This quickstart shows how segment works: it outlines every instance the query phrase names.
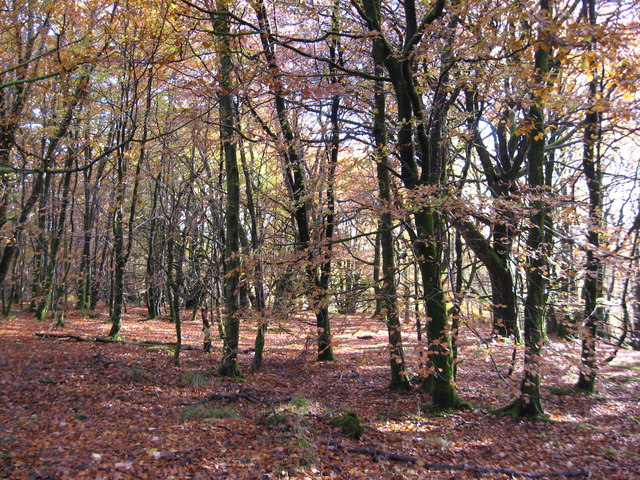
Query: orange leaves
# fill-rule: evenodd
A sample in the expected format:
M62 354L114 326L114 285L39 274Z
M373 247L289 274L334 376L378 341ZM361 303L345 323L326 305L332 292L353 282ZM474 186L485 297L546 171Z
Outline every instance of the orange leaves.
M538 40L532 43L535 51L541 50L546 51L548 51L550 47L546 40Z
M570 386L576 370L565 364L567 358L577 361L579 351L575 342L553 343L543 373L550 388L543 389L544 402L552 408L553 422L514 422L481 409L433 414L418 411L429 395L417 389L407 394L386 390L387 355L375 356L386 343L386 333L377 321L365 316L340 317L336 324L336 347L341 362L325 366L299 357L308 327L291 319L286 325L290 330L272 329L263 370L241 382L220 378L205 386L186 386L179 381L182 373L210 370L211 358L200 351L185 351L185 367L175 369L164 352L131 345L39 340L32 334L38 327L22 313L10 321L0 322L0 347L3 352L1 400L6 401L0 415L4 430L0 438L0 472L13 479L32 477L149 479L164 478L249 478L257 472L285 478L359 478L363 473L380 478L408 476L409 468L418 479L441 475L428 467L429 462L507 468L533 473L571 469L573 464L591 470L593 477L631 479L640 475L633 453L640 447L640 406L635 399L636 382L631 369L639 354L624 350L613 365L603 365L599 373L612 379L602 384L599 397L573 395L571 389L552 388ZM459 369L459 384L474 403L502 407L517 395L486 366L485 357L465 354L477 340L463 335L461 352L465 360ZM213 408L235 408L243 418L215 420L180 420L180 402L196 402L213 393L230 396L247 391L264 402L255 404L242 397L206 403ZM326 410L344 407L367 419L366 438L359 441L344 439L325 417ZM124 327L149 340L171 339L173 326L168 321L142 322L143 309L132 307ZM361 447L376 445L380 450L416 458L412 465L336 448L329 439ZM84 336L108 327L100 321L69 310L67 331ZM119 375L130 363L154 374L145 384L123 382ZM513 345L496 341L490 345L491 353L503 370L509 365ZM185 338L198 345L201 324L185 320ZM270 410L271 401L280 421L270 425L258 420ZM477 473L456 470L454 475L462 480L477 478ZM47 375L57 380L57 384L40 384L36 380ZM97 350L113 363L94 360ZM425 366L422 375L437 374L433 368ZM250 345L253 338L242 338L242 349ZM364 341L356 337L365 331L371 338ZM279 402L298 394L296 402ZM313 406L308 415L300 405Z

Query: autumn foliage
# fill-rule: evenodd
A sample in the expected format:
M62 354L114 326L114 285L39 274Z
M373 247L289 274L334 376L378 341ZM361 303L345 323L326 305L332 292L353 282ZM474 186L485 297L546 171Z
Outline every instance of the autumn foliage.
M638 0L424 1L349 0L289 1L168 0L84 1L15 0L0 5L0 340L2 347L2 475L11 478L327 478L582 476L631 479L638 475L638 369L640 342L639 180L635 152L639 139Z

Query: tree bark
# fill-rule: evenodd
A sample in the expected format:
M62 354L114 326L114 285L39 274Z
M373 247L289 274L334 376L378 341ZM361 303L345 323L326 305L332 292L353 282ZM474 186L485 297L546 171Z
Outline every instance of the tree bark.
M218 0L216 4L219 13L210 15L218 47L218 61L220 70L219 74L220 80L218 97L219 101L220 129L226 176L226 194L225 223L226 229L224 261L225 269L224 281L225 313L223 333L223 349L218 371L223 376L237 377L241 374L237 359L240 323L238 315L239 311L239 275L240 229L239 217L240 211L240 185L237 155L237 141L235 131L235 114L233 106L233 84L232 80L233 68L230 38L229 0Z
M528 155L528 184L534 197L531 202L532 211L531 224L527 240L527 251L526 272L527 294L524 307L524 323L525 349L524 374L520 387L520 397L507 410L515 417L525 416L541 417L545 414L541 398L541 358L542 347L546 340L544 324L544 314L547 282L546 275L548 266L544 244L547 206L542 197L545 184L544 173L546 139L545 134L544 99L538 96L528 112L533 126L530 135L530 145ZM534 74L538 85L543 84L549 71L550 48L546 36L546 26L539 29L539 41L535 53ZM549 0L539 0L541 18L548 18L551 13Z
M384 84L380 81L376 81L374 85L374 116L373 131L379 195L382 211L379 217L379 232L376 238L376 248L379 241L380 256L382 265L382 274L380 280L376 279L376 289L378 293L376 300L377 315L385 322L388 332L391 377L389 388L397 390L411 390L411 383L406 369L400 321L398 310L398 302L396 286L396 273L392 215L390 209L392 205L391 184L387 152L386 111ZM383 71L382 65L376 61L375 66L376 76L381 76ZM375 44L382 40L374 39L374 51L381 47Z
M407 0L404 4L406 23L404 27L405 44L400 52L394 51L382 33L380 6L379 0L364 0L360 14L367 22L370 29L376 32L383 41L376 42L373 55L376 60L385 66L392 84L397 108L397 149L401 164L401 178L406 188L412 191L418 187L438 187L442 172L438 167L439 155L434 155L434 145L428 139L428 119L424 118L424 109L416 88L413 65L413 48L422 41L423 28L432 23L443 14L445 2L441 0L436 1L431 10L417 22L414 0ZM453 378L454 367L450 331L450 320L447 314L445 297L442 287L441 266L439 261L437 235L439 217L433 206L416 206L413 215L416 228L416 238L414 242L414 253L420 269L425 299L425 309L430 319L427 325L429 345L426 357L430 367L422 386L431 394L434 408L454 408L468 406L457 395ZM419 150L416 156L416 144ZM436 95L435 100L442 99Z
M577 384L578 389L595 394L597 367L596 345L598 327L602 322L602 312L599 306L599 300L602 296L602 264L598 251L600 244L600 232L602 221L602 173L600 160L599 147L601 138L600 131L600 114L594 109L599 89L599 80L596 67L592 66L592 79L589 83L589 105L584 122L583 153L583 170L589 194L589 217L588 224L585 277L582 293L584 304L584 322L582 336L582 351L581 356L582 366ZM594 0L583 0L583 9L590 26L596 26L596 9ZM593 38L589 43L589 51L595 50L597 41Z

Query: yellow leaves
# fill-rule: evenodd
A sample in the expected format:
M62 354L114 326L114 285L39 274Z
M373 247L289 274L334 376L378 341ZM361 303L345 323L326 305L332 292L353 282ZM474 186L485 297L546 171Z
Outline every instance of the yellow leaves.
M145 451L147 455L153 458L159 458L162 456L161 452L159 452L157 448L149 448L145 450Z

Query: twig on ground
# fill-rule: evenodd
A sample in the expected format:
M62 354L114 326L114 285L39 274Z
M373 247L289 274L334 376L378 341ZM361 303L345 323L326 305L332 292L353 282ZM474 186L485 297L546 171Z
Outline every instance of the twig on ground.
M269 406L270 408L276 423L280 423L280 419L275 409L273 402L269 402Z
M457 471L467 471L479 473L512 475L527 478L563 477L589 477L589 472L585 470L557 472L533 473L526 473L513 470L496 468L494 469L470 465L452 464L442 464L425 462L416 457L406 456L383 451L374 447L364 447L348 446L330 439L327 443L351 452L362 453L368 454L378 458L382 457L390 460L414 463L424 468Z
M119 340L108 337L102 337L98 336L90 338L72 334L48 333L35 333L36 336L43 339L49 339L53 338L58 339L68 339L75 340L79 342L117 343L122 343L146 347L160 346L175 347L175 342L166 342L146 340L130 340L132 341ZM189 345L181 345L181 350L198 350L197 347Z
M211 394L197 401L193 402L182 402L174 404L176 406L186 406L197 405L206 403L218 400L224 400L237 401L243 399L248 401L252 403L261 403L265 401L249 393L245 393L239 392L240 393L224 394L216 394L218 393ZM270 401L272 400L266 400L270 404L275 403L279 403L291 400L289 399Z
M90 340L83 337L77 335L67 334L45 333L35 333L36 336L40 338L46 339L47 338L55 338L64 339L66 338L78 341L90 341Z

